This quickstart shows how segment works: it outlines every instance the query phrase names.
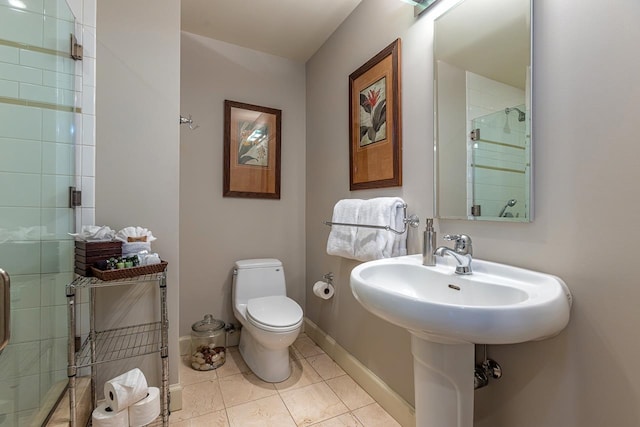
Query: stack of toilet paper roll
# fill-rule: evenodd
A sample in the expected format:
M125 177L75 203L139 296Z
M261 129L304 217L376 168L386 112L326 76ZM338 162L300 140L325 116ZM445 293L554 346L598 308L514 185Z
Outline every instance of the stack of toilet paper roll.
M148 424L157 418L160 413L160 393L158 387L148 387L145 376L139 368L134 369L106 382L104 386L105 401L98 406L92 413L92 426L97 427L140 427Z

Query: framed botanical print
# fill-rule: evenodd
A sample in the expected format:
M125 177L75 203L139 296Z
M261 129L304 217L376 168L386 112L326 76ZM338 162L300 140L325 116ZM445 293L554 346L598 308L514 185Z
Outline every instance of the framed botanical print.
M225 100L224 125L224 174L223 197L239 197L280 199L281 145L281 110L227 100Z
M354 190L398 186L402 186L401 98L400 71L400 54L401 40L397 39L349 76L350 189Z

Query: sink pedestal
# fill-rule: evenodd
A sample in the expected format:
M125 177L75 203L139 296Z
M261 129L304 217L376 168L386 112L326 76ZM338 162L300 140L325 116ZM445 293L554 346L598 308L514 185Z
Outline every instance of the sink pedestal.
M419 332L411 331L411 346L414 362L415 401L416 415L416 427L473 427L474 381L475 345L468 343L445 344L430 341L421 337Z

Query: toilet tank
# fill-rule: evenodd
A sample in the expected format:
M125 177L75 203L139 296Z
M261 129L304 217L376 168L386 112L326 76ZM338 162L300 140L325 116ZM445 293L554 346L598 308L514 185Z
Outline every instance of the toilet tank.
M233 291L234 304L243 304L252 298L280 295L286 295L286 286L283 267L281 261L274 259L250 259L244 260L236 261L234 266Z

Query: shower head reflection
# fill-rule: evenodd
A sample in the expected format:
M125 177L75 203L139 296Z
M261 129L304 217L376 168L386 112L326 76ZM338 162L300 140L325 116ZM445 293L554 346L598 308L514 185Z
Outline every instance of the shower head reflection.
M506 217L505 212L508 207L512 207L516 205L517 201L516 199L511 199L507 201L507 202L500 212L498 216L499 217Z

